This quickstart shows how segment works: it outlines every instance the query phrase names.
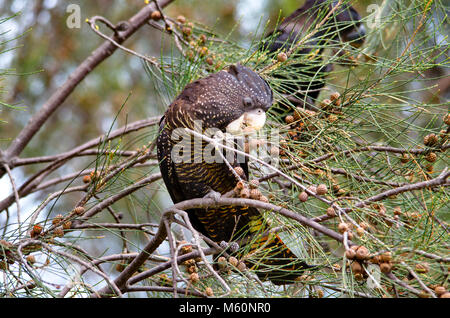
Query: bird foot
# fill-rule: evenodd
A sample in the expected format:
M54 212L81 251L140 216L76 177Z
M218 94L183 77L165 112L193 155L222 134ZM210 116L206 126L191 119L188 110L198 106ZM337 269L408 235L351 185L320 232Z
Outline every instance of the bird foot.
M228 243L224 241L221 241L219 244L220 247L225 250L226 249L228 248Z
M230 243L223 241L222 240L219 244L220 247L225 250L227 249L231 249L229 250L234 253L235 252L239 249L239 244L235 242L230 242Z
M217 201L220 199L221 195L221 193L211 190L209 193L204 196L204 198L214 199L212 200Z
M236 252L239 248L239 244L236 242L231 242L229 245L229 247L231 251L232 252Z

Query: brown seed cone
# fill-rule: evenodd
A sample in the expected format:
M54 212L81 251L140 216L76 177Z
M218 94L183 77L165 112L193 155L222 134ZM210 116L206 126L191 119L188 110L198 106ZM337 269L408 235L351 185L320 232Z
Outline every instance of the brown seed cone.
M446 114L443 118L443 121L446 125L450 126L450 113Z
M437 159L437 157L436 153L432 152L428 153L425 157L425 158L427 161L432 163L436 161Z
M348 239L351 240L355 237L354 236L353 232L349 230L348 233Z
M356 258L359 260L366 260L369 256L369 252L367 248L363 246L360 246L356 251Z
M236 183L235 189L239 190L239 191L245 188L245 185L243 181L240 181Z
M447 292L443 294L439 297L442 298L450 298L450 292Z
M207 39L207 36L205 34L201 34L199 38L199 42L202 44L206 43Z
M332 187L333 192L337 193L340 189L340 186L336 184L335 183Z
M277 61L280 62L285 62L287 59L288 58L286 53L282 52L280 52L277 56Z
M318 185L316 189L316 193L319 195L323 195L327 193L328 190L326 185L325 184L322 184Z
M346 250L345 255L347 259L353 260L355 258L356 254L357 253L353 250L351 249L347 249L349 250Z
M322 289L318 289L317 292L318 299L319 298L323 298L324 296L324 291Z
M192 50L188 50L186 53L186 57L191 61L193 61L195 56L194 52Z
M393 214L396 215L401 215L401 211L402 213L401 208L402 207L395 207L393 210Z
M324 99L320 104L321 109L327 110L325 109L329 108L332 103L333 102L329 99Z
M298 131L292 130L288 132L288 133L291 138L297 137L297 132Z
M367 230L369 227L367 223L365 222L360 222L360 224L359 224L361 228L364 228L362 229Z
M56 215L53 219L52 222L53 225L59 225L57 224L61 223L62 219L63 219L63 215L61 214Z
M81 215L85 212L85 208L81 206L76 207L74 210L73 210L75 214L80 215Z
M336 215L335 211L333 207L328 207L330 208L327 208L326 212L327 216L332 217L336 216Z
M192 250L192 245L184 245L180 250L181 254L186 254L190 252L192 252L193 248ZM180 241L180 246L181 244L185 244L187 243L186 241L182 241L181 243Z
M302 118L303 118L304 111L303 108L299 107L298 106L294 112L293 116L295 121L297 121L301 119Z
M226 268L227 264L227 261L225 257L221 256L220 256L217 261L219 268L222 269Z
M173 286L173 282L172 280L168 275L163 273L163 274L158 275L158 284L161 286L165 286L169 287Z
M317 194L317 187L313 185L310 185L307 189L311 192Z
M115 266L115 270L119 272L121 272L126 268L126 264L121 262L119 264L118 262Z
M39 235L42 231L43 227L41 225L37 224L35 224L32 229L32 231L33 231L35 235Z
M228 260L228 263L231 265L236 267L239 263L239 261L234 256L230 256Z
M379 255L375 255L377 256L374 256L370 258L370 262L373 264L380 264L381 262L381 257Z
M26 258L27 262L30 264L34 264L36 261L34 255L28 255Z
M161 16L161 12L157 11L153 11L151 14L151 19L156 21L160 19L161 19L162 15Z
M341 234L347 231L348 231L348 225L345 223L340 223L338 226L338 230Z
M410 159L408 154L404 153L403 153L400 159L401 163L407 163Z
M308 198L308 194L307 193L303 191L303 192L300 193L298 197L301 202L306 202Z
M98 171L92 171L89 176L90 176L91 180L94 180L99 178L100 176L100 172Z
M190 36L192 34L192 30L191 28L186 26L187 27L183 27L182 30L183 35L188 36Z
M312 117L317 115L318 114L314 111L306 109L305 111L304 109L304 111L307 116L308 117Z
M265 203L269 203L269 199L265 196L261 195L259 199L260 201Z
M423 141L425 146L431 146L437 143L438 139L436 135L433 133L430 134L425 136Z
M63 237L64 235L64 231L62 227L58 227L54 229L53 232L57 237Z
M189 277L189 280L193 283L197 283L199 280L199 276L198 274L194 272L195 273L191 273Z
M91 182L91 178L90 175L85 175L82 180L83 180L83 183L87 183L86 184Z
M198 271L198 270L197 266L193 265L192 265L187 268L187 272L191 274L193 273L197 273Z
M362 236L365 234L365 230L361 227L358 227L356 230L357 235L361 237Z
M389 263L384 262L380 264L380 271L384 273L389 273L391 270L392 269L392 265Z
M358 261L353 261L351 265L351 269L353 273L362 273L363 269L361 265Z
M388 251L389 252L386 252L380 255L380 258L382 262L390 262L392 259L392 253Z
M213 291L211 287L207 287L205 290L205 294L210 297L214 295Z
M246 266L244 262L239 262L237 266L237 269L242 272L246 270Z
M439 296L440 296L446 293L447 291L445 287L441 286L438 286L434 288L435 293Z
M341 96L339 92L335 92L330 95L330 99L335 105L339 107L341 104Z
M329 122L330 122L332 123L337 121L338 119L338 117L336 115L330 114L327 118Z
M64 222L62 226L64 230L65 229L66 230L71 229L72 223L70 220L65 222Z
M199 50L199 55L202 56L202 57L207 55L209 50L208 49L207 47L201 47Z
M295 121L294 116L290 115L289 115L285 117L285 121L287 124L291 124Z

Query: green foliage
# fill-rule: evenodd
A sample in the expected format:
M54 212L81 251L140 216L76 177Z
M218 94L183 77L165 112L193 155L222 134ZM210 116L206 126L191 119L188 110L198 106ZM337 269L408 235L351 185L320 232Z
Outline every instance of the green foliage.
M14 110L24 110L24 107L16 105L11 104L1 100L3 96L6 92L4 85L5 78L8 76L14 75L14 70L8 69L0 69L0 107L1 112L0 113L4 113L7 109ZM3 30L0 34L0 59L2 55L3 55L16 49L18 47L11 46L11 42L12 42L23 36L23 34L16 36L12 37L8 37L8 32L11 30ZM9 17L0 18L0 28L8 21L15 18L18 15L13 15ZM8 122L0 117L0 124Z
M395 297L420 296L437 286L448 287L449 198L447 181L430 187L419 184L436 180L448 169L449 127L442 119L448 112L448 98L435 87L448 75L448 18L443 1L380 1L378 16L365 16L363 23L376 25L369 29L364 47L355 48L347 44L326 41L330 34L324 35L322 58L315 55L320 46L307 55L293 53L283 62L258 49L265 36L286 14L273 9L271 21L260 20L257 30L243 38L238 37L239 24L234 24L224 33L220 20L214 28L188 17L184 22L174 19L172 33L164 32L159 46L152 54L158 57L159 67L143 61L138 71L146 75L133 80L137 88L131 93L122 87L115 76L117 59L100 71L102 81L93 81L96 91L73 96L79 112L87 116L82 132L73 137L72 144L76 146L78 137L92 135L99 125L93 124L98 116L107 123L106 135L93 147L93 159L78 153L75 164L53 180L64 191L54 197L46 191L39 199L43 202L30 208L22 226L9 219L1 237L7 242L16 242L29 237L31 225L41 224L46 234L39 238L45 247L28 251L39 259L36 265L17 262L9 265L10 273L20 273L22 283L32 280L32 285L21 288L13 275L7 275L0 290L0 295L54 297L62 291L55 284L46 280L50 277L66 283L75 278L70 296L87 296L105 286L106 279L98 276L94 279L84 274L96 260L118 254L122 256L104 262L107 274L113 279L155 234L164 209L171 206L163 182L150 182L146 187L106 206L104 214L97 214L87 220L85 228L69 231L62 238L53 233L52 221L59 212L74 222L82 217L74 213L76 206L83 206L86 211L95 208L159 171L151 143L157 134L157 123L109 139L117 125L124 126L149 115L160 115L188 83L236 63L241 63L259 72L274 90L275 102L263 133L280 132L282 140L279 145L267 145L270 153L275 146L280 154L279 169L285 174L271 175L275 171L252 162L251 179L261 180L260 190L273 204L315 221L336 233L344 223L346 240L342 242L271 210L264 211L265 220L278 230L283 241L303 260L320 268L316 271L303 273L297 285L282 287L256 281L249 270L236 268L229 259L219 265L221 276L232 289L228 294L203 262L180 263L179 286L197 292L212 288L216 297L258 297ZM318 65L325 67L329 63L336 65L320 95L316 111L297 109L286 96L295 71L292 65ZM169 286L175 272L173 267L155 273L142 281L142 287L156 287L145 295L153 297L171 297L174 292L155 288ZM142 273L169 261L174 251L167 240L137 272ZM366 260L348 259L346 250L350 250L346 239L369 250L371 256ZM192 238L190 233L173 222L171 243L179 245ZM276 112L280 104L291 106L295 122L289 122ZM326 185L327 193L317 196L309 195L306 201L298 198L306 189L313 192L318 185ZM391 272L403 285L388 275L380 274L380 280L370 278L384 264L389 264ZM64 195L79 186L84 175L90 177L79 195ZM191 265L196 266L200 278L198 282L189 281ZM314 31L313 27L304 31L305 37L299 49L311 44L306 36ZM298 2L285 1L282 7L294 9ZM380 262L378 258L391 252L391 261ZM325 102L335 91L340 95L331 103ZM99 97L99 92L112 87L114 91ZM435 134L436 142L423 142L431 134ZM184 11L178 8L170 15L174 17ZM144 112L135 105L144 104L148 109ZM20 256L16 243L13 252ZM164 20L157 23L165 29ZM363 270L355 269L361 263ZM376 270L369 275L368 268Z

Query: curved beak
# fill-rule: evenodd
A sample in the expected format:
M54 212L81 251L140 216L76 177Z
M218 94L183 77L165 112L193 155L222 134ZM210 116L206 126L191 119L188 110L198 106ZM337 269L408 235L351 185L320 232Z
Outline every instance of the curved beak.
M226 131L231 134L237 135L242 134L251 133L256 131L260 129L264 126L266 119L266 113L261 109L259 108L246 112L237 119L232 122L226 127Z

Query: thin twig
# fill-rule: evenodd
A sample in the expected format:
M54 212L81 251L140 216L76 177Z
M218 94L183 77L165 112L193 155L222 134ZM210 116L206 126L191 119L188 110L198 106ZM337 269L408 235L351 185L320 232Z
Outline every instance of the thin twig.
M56 90L36 114L32 116L26 125L12 142L5 152L3 152L1 158L2 162L8 164L12 159L20 154L43 125L51 116L63 103L74 90L84 79L91 72L102 62L110 56L116 51L117 46L108 40L102 44L71 73L63 85ZM120 44L130 37L149 20L151 14L155 8L154 3L144 7L127 21L128 27L117 36L116 42ZM164 7L170 4L174 0L159 0L160 7ZM0 169L0 178L4 173Z

